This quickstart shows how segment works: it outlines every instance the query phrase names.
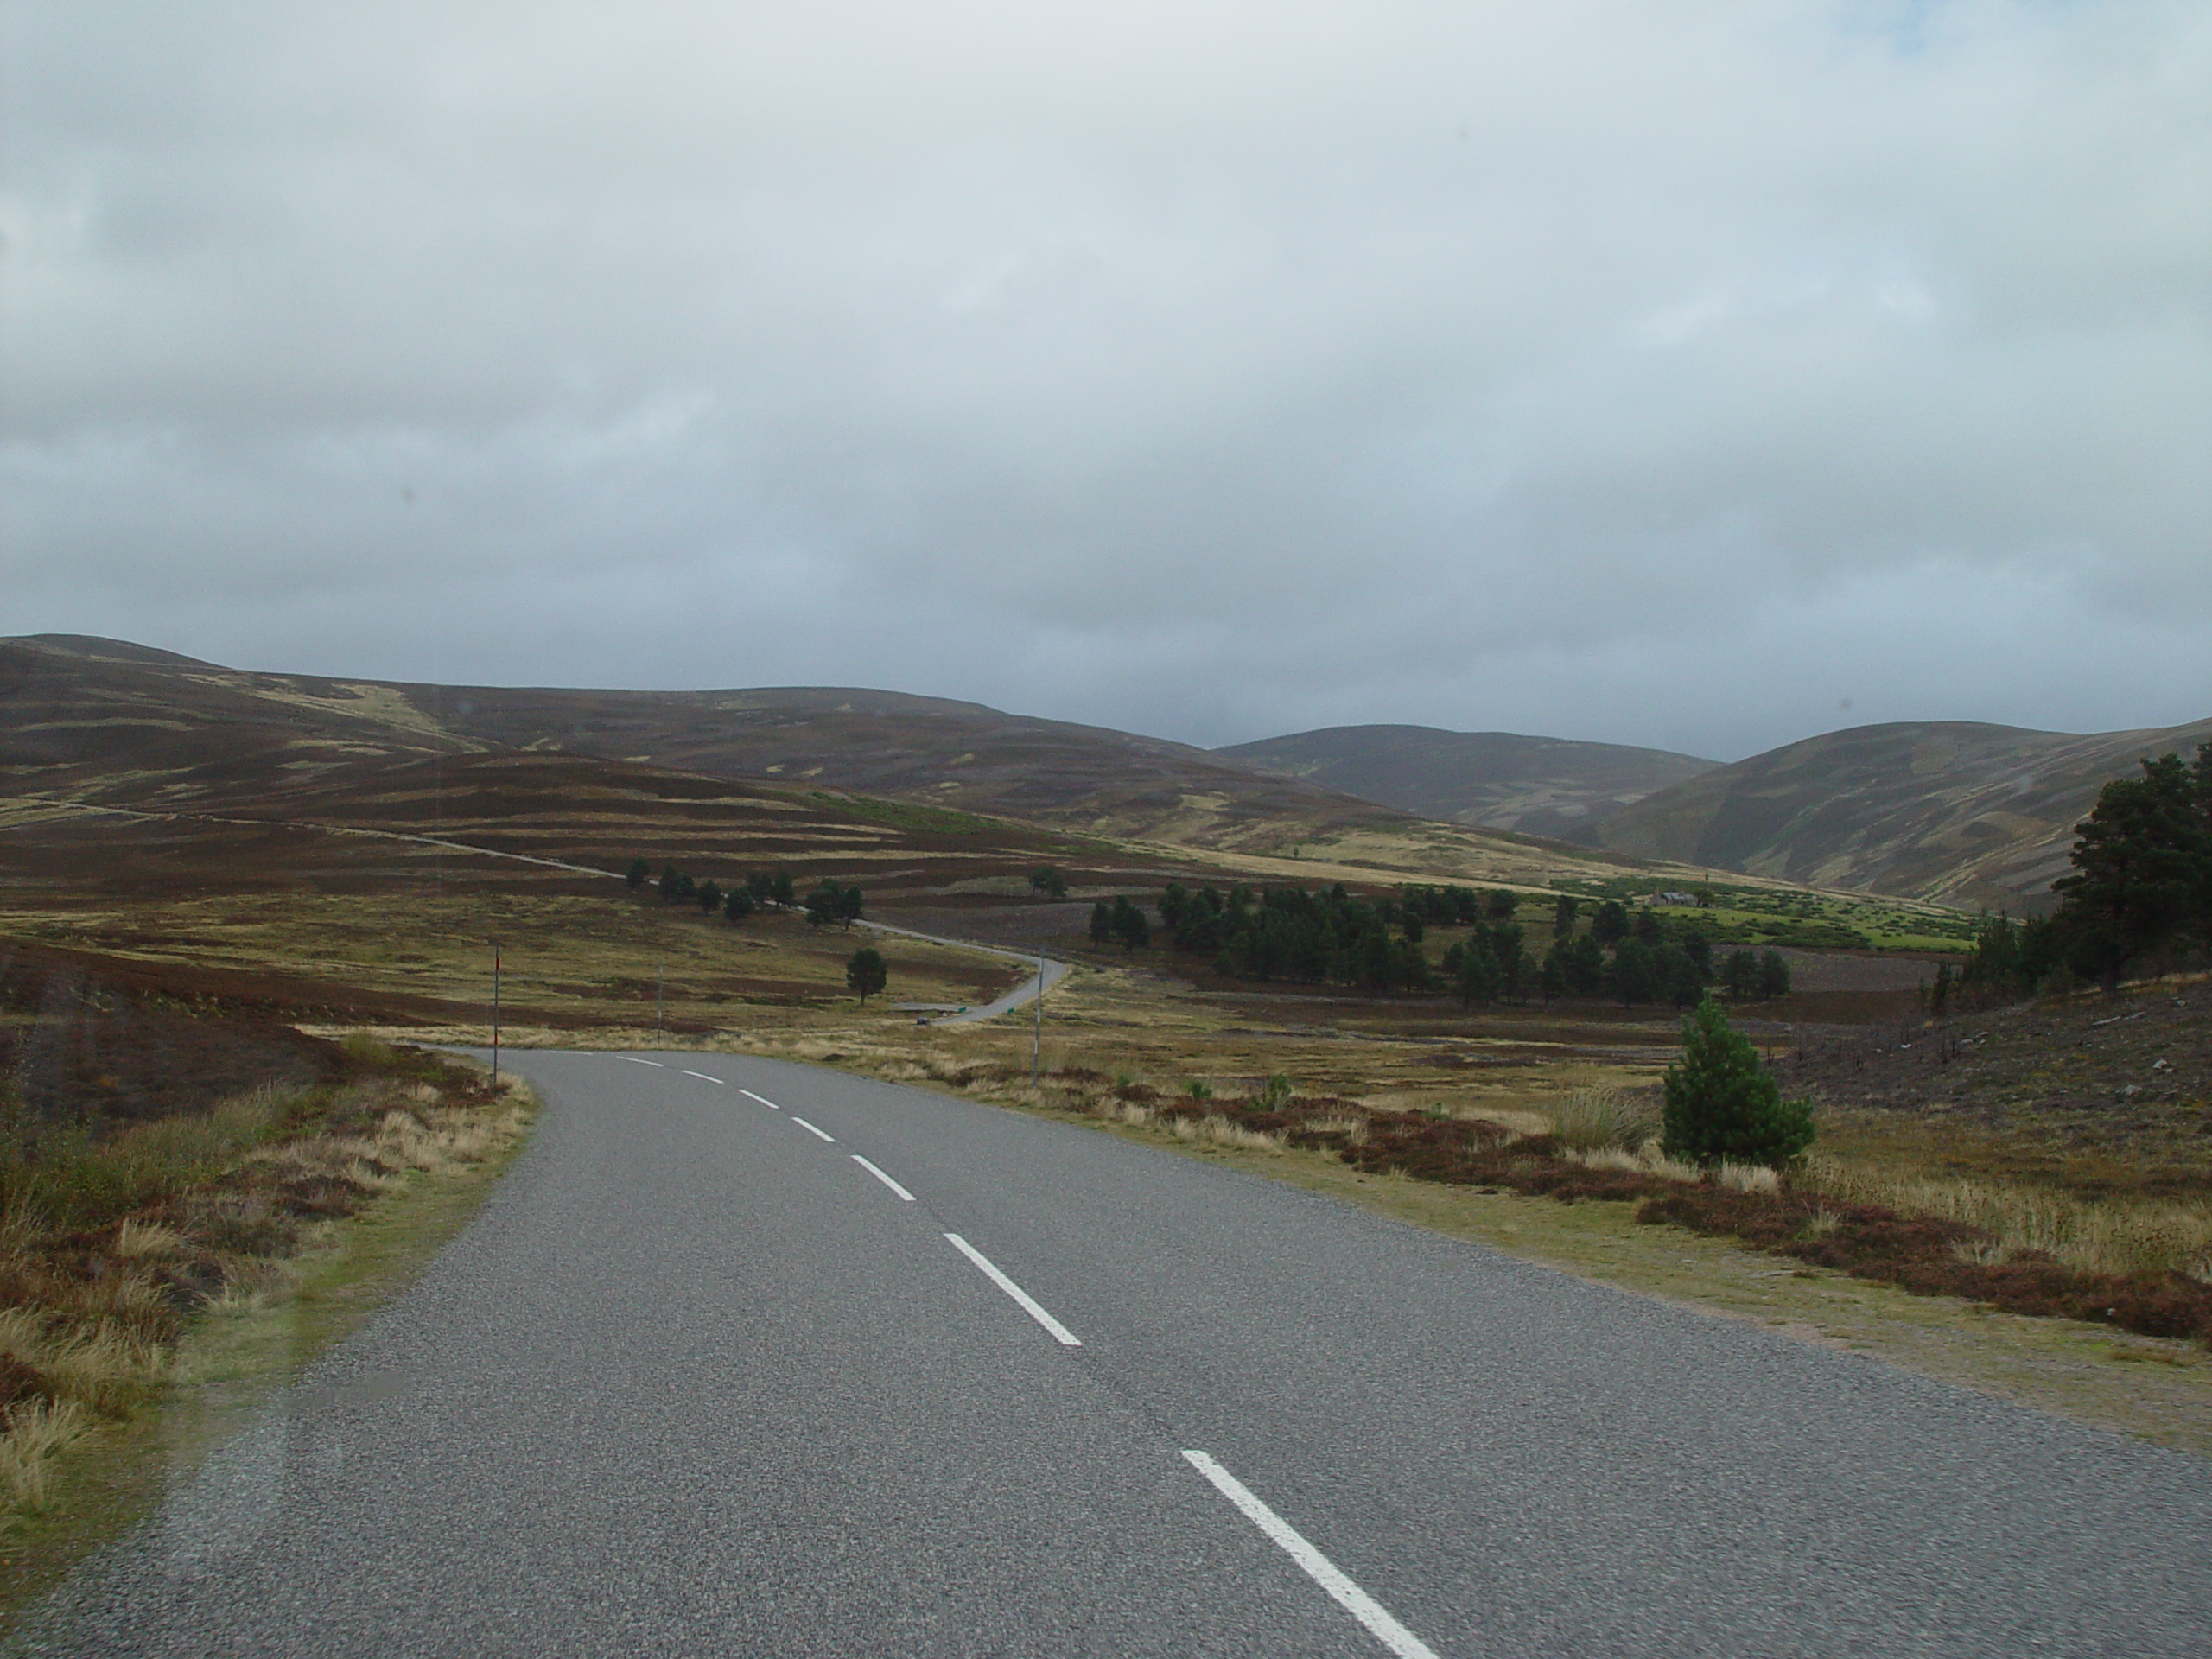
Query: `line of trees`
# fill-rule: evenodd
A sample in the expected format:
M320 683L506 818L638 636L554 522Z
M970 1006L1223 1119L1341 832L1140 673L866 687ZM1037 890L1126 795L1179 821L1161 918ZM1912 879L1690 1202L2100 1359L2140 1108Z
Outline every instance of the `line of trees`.
M1660 1001L1692 1007L1717 977L1726 994L1745 998L1783 995L1790 987L1788 963L1777 952L1737 951L1716 969L1710 938L1694 927L1675 931L1650 912L1634 916L1614 900L1599 906L1589 931L1574 932L1578 902L1562 894L1553 904L1553 945L1539 963L1517 915L1522 895L1508 891L1409 886L1381 899L1355 896L1340 884L1325 889L1185 887L1170 883L1160 899L1160 915L1177 952L1204 957L1226 978L1352 986L1371 993L1450 991L1469 1007L1503 1001L1608 995L1628 1006ZM1124 896L1093 907L1091 937L1096 944L1116 940L1132 950L1147 941L1148 928L1141 908ZM1432 965L1421 943L1428 925L1466 925L1470 932Z
M2063 989L2084 982L2115 985L2128 971L2184 966L2212 955L2212 741L2200 746L2192 765L2176 753L2141 762L2142 775L2105 784L2089 816L2079 823L2069 860L2074 870L2051 885L2060 901L2053 914L2018 923L2001 914L1981 924L1955 987L1961 993L1993 999ZM1929 1000L1939 1012L1953 990L1953 982L1941 972Z
M788 910L798 907L796 883L789 870L775 868L756 870L726 891L712 878L701 880L666 862L656 879L647 858L636 858L626 873L627 886L635 893L652 886L664 904L695 904L705 914L721 913L734 925L769 907ZM804 907L810 924L818 926L834 922L848 928L863 915L864 901L861 890L825 877L808 896Z

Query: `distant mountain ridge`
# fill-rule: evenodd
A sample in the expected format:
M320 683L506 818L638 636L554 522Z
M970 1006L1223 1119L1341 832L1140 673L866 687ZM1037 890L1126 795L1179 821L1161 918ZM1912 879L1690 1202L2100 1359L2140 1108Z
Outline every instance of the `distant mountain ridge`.
M2212 734L2209 720L2177 727L2088 734L2055 733L1976 722L1897 722L1855 728L1795 742L1679 783L1605 817L1598 825L1598 843L1613 851L1963 906L2037 910L2049 905L2050 880L2066 872L2075 824L2088 814L2105 781L2135 773L2139 760L2174 751L2190 757Z
M1103 728L1007 714L976 703L855 688L789 688L688 692L443 686L238 671L126 643L73 635L0 639L0 691L9 715L0 735L0 781L171 796L296 780L373 754L397 758L506 751L558 753L729 777L893 796L1099 834L1173 838L1212 847L1416 826L1408 814L1319 786L1249 768L1195 747Z
M1464 733L1414 725L1364 725L1326 728L1226 747L1213 753L1427 817L1558 838L1590 839L1594 824L1616 810L1717 767L1719 761L1649 748L1493 732Z
M201 811L297 798L346 769L410 765L435 756L570 755L582 760L958 808L1066 832L1159 842L1218 856L1343 859L1389 879L1525 881L1630 874L1654 861L1966 906L2037 907L2103 782L2134 772L2136 760L2212 740L2212 722L2086 736L1968 722L1904 722L1827 734L1726 766L1667 752L1500 734L1453 734L1415 727L1340 728L1210 752L1166 740L1004 713L979 704L857 688L800 688L683 692L441 686L237 671L136 645L73 636L0 639L0 797L60 796L126 807Z

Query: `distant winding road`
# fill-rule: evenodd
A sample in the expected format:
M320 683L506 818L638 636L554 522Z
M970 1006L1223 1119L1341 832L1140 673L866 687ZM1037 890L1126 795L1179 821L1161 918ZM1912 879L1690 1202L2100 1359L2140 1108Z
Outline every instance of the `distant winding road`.
M1580 1281L1284 1186L1077 1128L791 1064L719 1055L512 1055L547 1101L538 1135L479 1218L424 1277L18 1632L19 1650L77 1655L1442 1656L2188 1655L2212 1652L2212 1465L2005 1405L1890 1367Z

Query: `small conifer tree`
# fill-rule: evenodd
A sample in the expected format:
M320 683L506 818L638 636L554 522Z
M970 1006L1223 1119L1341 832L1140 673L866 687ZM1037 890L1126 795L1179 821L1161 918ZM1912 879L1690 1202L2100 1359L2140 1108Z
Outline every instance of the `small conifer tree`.
M1702 1166L1725 1161L1780 1166L1800 1156L1813 1142L1815 1130L1808 1103L1785 1099L1750 1042L1731 1027L1717 1002L1708 996L1684 1020L1682 1056L1664 1073L1663 1143L1668 1156Z
M1787 960L1776 950L1764 951L1760 958L1758 990L1761 998L1770 999L1787 995L1791 988L1791 974Z
M870 995L884 990L887 982L887 967L880 953L871 946L864 946L855 951L848 962L846 976L849 987L863 1004Z
M651 870L649 861L641 855L636 859L629 868L626 880L629 887L633 890L640 888L651 880Z

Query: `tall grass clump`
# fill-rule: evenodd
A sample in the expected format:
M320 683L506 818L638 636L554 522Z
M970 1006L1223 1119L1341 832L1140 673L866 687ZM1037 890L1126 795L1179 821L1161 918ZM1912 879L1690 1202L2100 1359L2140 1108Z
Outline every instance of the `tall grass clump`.
M1616 1148L1633 1154L1654 1139L1659 1128L1649 1099L1626 1090L1612 1089L1586 1089L1579 1090L1548 1109L1552 1135L1563 1148L1583 1153Z

